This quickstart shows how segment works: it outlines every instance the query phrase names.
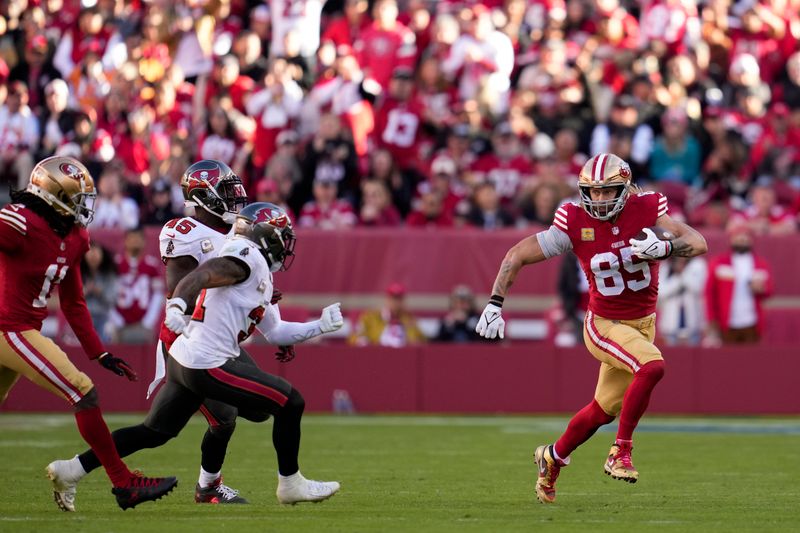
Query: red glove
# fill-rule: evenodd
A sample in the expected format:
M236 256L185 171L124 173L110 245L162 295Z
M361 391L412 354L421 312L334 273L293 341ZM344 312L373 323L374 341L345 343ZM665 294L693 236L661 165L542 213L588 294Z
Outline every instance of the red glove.
M289 345L287 346L279 346L279 351L275 353L275 357L279 362L283 363L287 363L293 360L296 354L294 345Z

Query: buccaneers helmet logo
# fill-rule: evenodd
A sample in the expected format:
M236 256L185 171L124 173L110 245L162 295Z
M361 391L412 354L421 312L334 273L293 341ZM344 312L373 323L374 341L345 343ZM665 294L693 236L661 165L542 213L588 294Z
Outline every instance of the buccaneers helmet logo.
M203 169L199 169L190 174L188 178L202 182L208 182L212 187L216 185L219 180L220 176L220 171L219 166L215 168Z
M262 222L266 222L271 225L277 228L282 229L289 225L289 219L284 213L277 213L277 216L274 215L272 210L268 208L259 210L255 217L254 223L257 224Z

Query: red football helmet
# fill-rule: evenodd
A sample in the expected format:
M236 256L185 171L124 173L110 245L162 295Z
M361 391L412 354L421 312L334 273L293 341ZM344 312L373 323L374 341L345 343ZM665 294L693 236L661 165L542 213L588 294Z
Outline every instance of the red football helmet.
M225 163L215 160L201 160L188 167L181 179L181 184L186 206L200 207L219 217L228 224L233 224L236 219L236 215L247 202L247 195L240 178Z
M290 219L285 210L275 204L264 202L257 202L247 206L238 213L237 220L234 227L235 234L240 235L256 243L268 263L271 272L276 272L280 270L288 270L294 258L294 249L296 240Z

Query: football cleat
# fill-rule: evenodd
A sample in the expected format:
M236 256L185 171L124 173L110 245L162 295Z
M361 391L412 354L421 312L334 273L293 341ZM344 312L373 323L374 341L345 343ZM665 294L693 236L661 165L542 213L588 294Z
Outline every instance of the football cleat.
M635 484L638 479L638 472L632 463L631 457L632 447L631 441L618 441L613 444L609 452L607 460L604 466L605 473L615 479L623 480Z
M203 488L197 483L195 493L195 503L226 504L248 504L249 502L244 498L239 496L239 491L232 488L222 483L222 477L219 477L211 486Z
M323 482L305 479L299 472L291 476L286 477L280 476L276 493L278 501L282 504L289 504L293 505L302 502L319 502L328 499L338 492L340 485L338 482Z
M560 470L563 465L554 457L552 445L542 445L535 450L534 459L538 469L538 478L536 484L536 491L537 499L542 503L553 503L556 496L555 483L560 473Z
M46 468L46 475L52 481L54 500L60 509L66 512L75 512L75 503L76 491L78 483L86 473L79 469L74 467L74 460L57 460L50 463Z
M127 486L112 488L112 492L115 496L118 504L123 510L134 507L139 504L148 501L153 501L157 500L171 492L178 482L175 477L155 478L145 477L138 472L133 472Z

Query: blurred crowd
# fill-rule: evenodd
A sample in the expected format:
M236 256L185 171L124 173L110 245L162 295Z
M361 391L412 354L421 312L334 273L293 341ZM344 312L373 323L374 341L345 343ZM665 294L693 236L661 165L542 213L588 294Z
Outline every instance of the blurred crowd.
M672 210L697 226L721 227L736 213L758 234L796 232L800 194L800 0L272 0L264 4L250 0L6 0L0 3L0 181L7 187L23 186L35 161L55 153L79 157L97 178L100 198L94 227L133 228L141 224L162 224L184 209L178 181L183 170L196 159L211 158L226 162L243 178L251 198L289 207L298 226L334 229L354 226L477 227L488 229L550 223L558 203L574 197L576 176L588 156L609 150L631 162L637 183L665 192Z

